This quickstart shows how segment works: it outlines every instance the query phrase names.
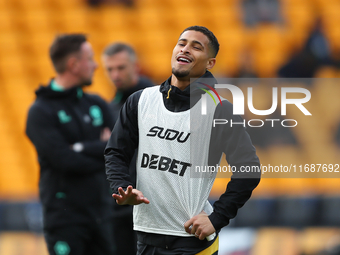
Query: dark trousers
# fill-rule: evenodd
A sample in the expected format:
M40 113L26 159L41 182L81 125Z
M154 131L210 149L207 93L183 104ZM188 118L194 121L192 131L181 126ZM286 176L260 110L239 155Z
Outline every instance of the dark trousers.
M119 217L114 217L113 220L112 224L113 230L113 236L114 244L116 252L117 255L136 255L137 247L137 239L135 231L133 229L133 218L131 213L125 216Z
M109 222L105 222L98 224L97 223L82 225L71 225L58 228L54 229L45 230L45 239L47 243L48 250L50 255L114 255L114 247L112 243L112 230Z
M216 238L214 242L208 247L207 247L202 250L202 248L192 247L180 247L171 249L158 247L153 246L145 244L139 241L137 243L137 255L218 255L218 244L219 246L218 238Z

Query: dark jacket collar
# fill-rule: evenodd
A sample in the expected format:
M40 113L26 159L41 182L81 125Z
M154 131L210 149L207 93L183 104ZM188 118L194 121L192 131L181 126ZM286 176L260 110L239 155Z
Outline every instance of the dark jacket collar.
M208 89L204 84L214 87L217 81L212 74L207 70L206 73L202 76L196 80L183 90L181 90L175 86L171 85L171 76L164 82L160 85L160 91L163 95L163 100L165 105L167 109L171 111L176 112L187 110L191 108L200 99L202 94L206 92L200 88Z
M64 90L65 91L56 91L51 88L51 83L53 79L52 79L47 86L45 86L41 85L35 92L38 98L39 97L50 99L58 99L63 98L76 99L80 99L83 95L83 91L81 87L82 86L76 86L72 88Z
M210 71L206 71L206 73L202 76L196 80L183 90L183 91L176 87L172 85L171 84L171 76L164 82L162 83L160 88L160 92L164 93L168 93L168 92L171 87L170 96L175 95L187 97L191 97L189 96L197 93L202 94L201 89L199 88L204 88L204 87L203 83L207 83L211 86L214 87L217 82L217 81Z

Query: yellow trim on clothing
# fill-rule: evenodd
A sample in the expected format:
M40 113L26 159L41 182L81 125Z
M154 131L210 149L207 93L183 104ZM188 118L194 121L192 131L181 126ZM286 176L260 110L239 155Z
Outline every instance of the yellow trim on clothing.
M204 250L196 254L197 255L211 255L215 253L217 250L218 252L219 244L219 237L217 237L213 244Z
M168 95L166 99L169 99L170 93L170 92L172 88L170 86L170 89L168 91Z

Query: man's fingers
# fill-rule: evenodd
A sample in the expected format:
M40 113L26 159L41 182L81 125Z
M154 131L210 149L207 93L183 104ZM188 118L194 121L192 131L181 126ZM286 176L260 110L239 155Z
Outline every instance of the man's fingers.
M199 238L200 239L201 234L199 230L197 229L194 234L196 238Z
M142 192L141 194L137 194L136 198L137 202L137 204L146 203L144 204L149 204L150 202L147 198L142 195Z
M190 233L195 235L197 231L197 229L198 228L194 227L194 224L191 229L191 232Z
M122 187L119 187L118 190L119 194L123 197L126 195Z
M147 198L143 197L140 198L141 202L142 202L146 204L149 204L150 202Z
M121 204L121 202L122 196L121 196L117 194L112 194L112 196L116 201L117 204Z
M112 196L114 199L118 199L121 198L121 195L116 194L112 194Z
M184 224L185 230L187 233L191 234L192 226L193 222L193 218L192 218L189 220Z
M199 233L199 239L202 240L203 240L207 237L201 233L200 235Z
M126 189L126 191L121 187L118 188L118 190L119 194L113 194L112 197L116 199L117 204L121 205L126 204L137 205L143 203L148 204L151 202L145 197L144 197L142 192L133 188L130 184Z
M127 188L126 193L125 191L126 195L128 195L132 194L132 192L133 188L130 184Z
M146 198L144 198L144 203L149 204L151 202Z
M118 191L121 196L125 197L127 195L131 195L133 189L131 185L127 187L126 191L123 191L125 190L121 187L118 188Z

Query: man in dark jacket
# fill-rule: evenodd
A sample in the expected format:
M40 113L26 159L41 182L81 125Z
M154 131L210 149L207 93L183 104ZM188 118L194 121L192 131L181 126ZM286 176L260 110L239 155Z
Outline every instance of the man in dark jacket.
M219 125L213 127L212 119L226 119L236 123L242 123L242 117L232 114L232 104L225 100L216 105L209 103L206 116L192 114L200 112L201 95L214 86L217 82L209 70L215 65L219 44L214 34L205 27L193 26L183 30L174 49L171 61L172 69L172 76L159 87L148 88L137 92L129 97L122 109L105 151L106 167L107 175L117 203L134 205L134 228L137 232L137 254L218 254L218 233L221 228L229 224L229 220L236 216L237 211L249 199L254 188L258 185L260 178L260 171L249 173L243 172L247 167L259 170L259 161L249 136L242 125ZM233 174L225 192L211 207L208 197L217 172L196 174L197 166L204 165L215 166L219 164L223 152L227 160L233 170ZM138 147L137 165L137 183L135 187L129 178L128 167L136 147ZM202 84L206 84L206 88L200 89Z
M57 74L47 86L41 86L36 92L37 97L30 109L28 115L26 133L36 148L41 168L39 186L40 197L43 208L45 238L47 243L49 253L58 255L87 254L92 255L113 254L112 233L108 223L111 217L112 199L109 194L109 186L105 176L103 152L113 126L112 119L106 102L98 96L84 93L81 87L91 85L94 71L97 66L93 59L93 51L91 45L83 34L70 34L57 36L50 48L50 56Z
M142 89L153 86L153 83L145 77L139 74L140 70L135 51L131 46L123 43L114 43L106 47L102 56L102 62L108 77L116 88L116 93L114 98L109 105L113 118L114 123L117 121L121 108L129 96L135 92ZM136 255L136 235L133 229L132 206L130 205L121 206L114 202L113 209L113 232L115 245L117 254L132 255ZM135 183L136 175L136 153L131 162L129 171L132 182Z
M104 51L102 57L102 62L105 69L107 75L110 80L116 88L116 93L114 99L110 102L109 106L112 113L114 122L116 122L118 118L119 112L121 108L127 99L130 95L137 91L155 85L146 77L140 75L140 69L135 50L131 46L127 44L121 43L115 43L107 46Z

